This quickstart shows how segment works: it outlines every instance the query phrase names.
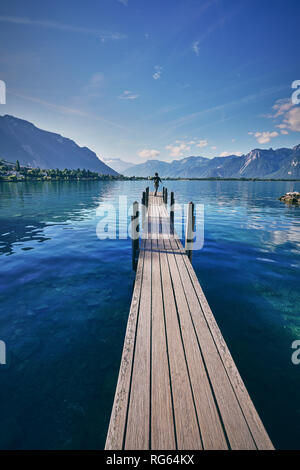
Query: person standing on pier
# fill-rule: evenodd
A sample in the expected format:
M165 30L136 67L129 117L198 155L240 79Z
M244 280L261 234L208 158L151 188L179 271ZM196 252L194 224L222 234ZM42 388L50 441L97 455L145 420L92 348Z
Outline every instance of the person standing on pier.
M157 194L157 191L159 187L159 183L162 182L157 172L156 172L154 177L153 178L155 190L154 196L158 195Z

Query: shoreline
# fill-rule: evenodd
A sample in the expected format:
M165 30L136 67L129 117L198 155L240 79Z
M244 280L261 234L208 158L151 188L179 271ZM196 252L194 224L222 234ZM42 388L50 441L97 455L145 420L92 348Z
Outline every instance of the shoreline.
M35 182L39 183L44 182L74 182L87 181L91 182L108 181L152 181L147 177L112 177L114 178L107 177L102 178L94 179L91 178L71 179L34 179L36 178L28 179L0 179L0 183L20 183ZM253 178L187 178L174 178L168 177L166 178L162 178L163 181L224 181L257 182L255 181L264 182L300 182L300 179L275 179Z

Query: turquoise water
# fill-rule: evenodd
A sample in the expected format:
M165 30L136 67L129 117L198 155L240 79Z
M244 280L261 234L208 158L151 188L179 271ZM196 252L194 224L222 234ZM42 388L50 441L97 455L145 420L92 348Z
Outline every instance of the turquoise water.
M0 365L0 449L103 449L114 394L134 279L131 267L131 243L130 239L98 240L95 228L101 217L95 212L100 203L115 203L120 195L127 195L129 203L140 198L145 182L74 182L0 183L0 339L5 341L7 349L7 366ZM300 407L299 403L300 367L291 363L291 343L300 337L300 303L299 280L300 256L300 207L288 207L277 199L287 191L300 190L300 182L176 182L167 182L168 191L175 190L176 203L185 203L191 200L204 205L205 233L204 248L193 253L193 265L216 318L253 400L276 447L300 449ZM177 213L176 226L179 232L181 219Z

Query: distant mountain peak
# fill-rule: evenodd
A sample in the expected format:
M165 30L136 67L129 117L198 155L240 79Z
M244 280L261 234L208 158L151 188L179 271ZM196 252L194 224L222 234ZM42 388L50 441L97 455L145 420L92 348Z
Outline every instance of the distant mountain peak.
M123 160L119 158L102 158L102 161L108 165L116 171L121 174L123 174L123 172L133 166L134 166L134 164Z

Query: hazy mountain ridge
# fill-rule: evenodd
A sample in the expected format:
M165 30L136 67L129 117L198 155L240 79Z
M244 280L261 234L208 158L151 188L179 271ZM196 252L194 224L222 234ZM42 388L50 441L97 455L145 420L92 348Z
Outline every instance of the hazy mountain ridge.
M30 122L8 115L0 116L0 158L10 161L14 161L19 160L20 164L25 166L38 167L42 169L56 168L61 169L85 169L104 174L117 175L117 172L100 160L95 153L86 147L80 147L72 140L55 133L40 129Z
M122 160L119 158L103 158L104 163L109 166L113 169L119 173L124 174L122 173L131 167L134 166L134 163L132 163Z
M297 145L291 149L287 148L283 148L275 150L271 148L267 150L261 149L254 149L246 155L239 156L233 155L225 157L217 157L210 159L199 156L186 157L181 160L175 160L169 163L157 160L148 160L147 162L133 166L124 171L124 175L129 176L148 176L152 175L157 171L161 177L196 177L203 178L210 177L233 178L300 178L300 145Z

